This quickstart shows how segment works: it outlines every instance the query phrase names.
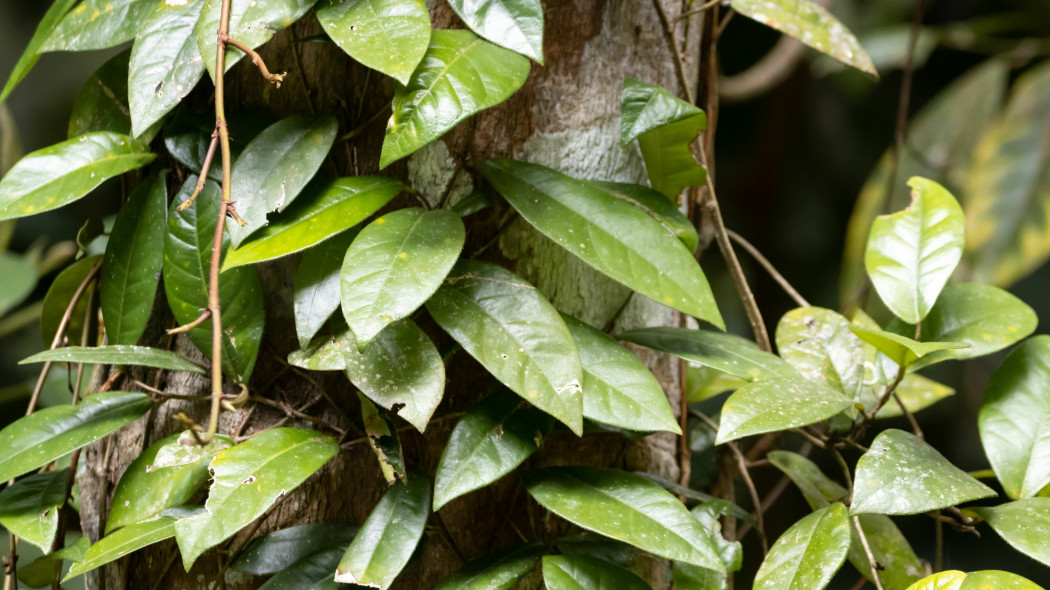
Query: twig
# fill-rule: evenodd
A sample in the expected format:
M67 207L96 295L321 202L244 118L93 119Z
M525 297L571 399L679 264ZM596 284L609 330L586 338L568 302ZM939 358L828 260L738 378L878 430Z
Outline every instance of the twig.
M750 254L797 304L802 307L809 307L810 305L805 298L801 295L757 248L741 236L732 230L727 229L726 231L730 238Z
M188 332L204 323L206 321L211 318L211 310L206 308L202 310L198 317L190 323L173 328L165 331L169 335L174 335Z
M218 143L218 128L212 132L210 143L194 190L190 197L178 205L176 209L179 211L183 211L193 204L198 196L203 190L206 183L206 179L209 172Z
M852 520L868 560L872 578L871 578L877 590L883 590L878 572L883 567L877 562L871 549L867 538L863 530L859 520L859 516L853 516Z
M943 524L940 518L941 512L939 510L935 512L936 519L935 517L935 547L934 568L934 572L938 572L942 571L943 565L943 547L944 543L943 530Z
M914 434L920 439L924 439L924 434L912 412L907 408L895 389L892 393L892 397L899 406L902 413L906 418L911 426Z
M253 402L268 406L284 412L287 416L307 421L329 429L337 433L341 436L345 434L345 430L319 418L314 417L297 410L283 403L277 402L260 396L252 395L248 398ZM315 402L322 398L319 396L314 401L307 404L307 408Z
M692 88L688 82L688 76L685 69L685 64L683 56L677 42L674 30L674 26L668 17L667 13L662 4L662 0L652 0L664 30L666 40L672 53L676 74L680 85L687 101L691 104L695 104L695 99Z
M698 8L684 12L674 19L674 22L684 20L696 14L700 14L713 7L719 4L722 0L711 0Z
M224 23L220 22L220 31L218 35L219 43L226 45L231 45L246 54L257 67L264 78L279 89L288 72L276 73L271 73L268 69L262 57L256 52L249 47L238 41L228 36L228 22ZM225 73L221 70L216 70L216 82Z
M311 114L316 114L316 110L310 90L306 82L306 78L299 48L299 40L294 27L289 27L288 29L292 38L291 48L303 91L304 97Z

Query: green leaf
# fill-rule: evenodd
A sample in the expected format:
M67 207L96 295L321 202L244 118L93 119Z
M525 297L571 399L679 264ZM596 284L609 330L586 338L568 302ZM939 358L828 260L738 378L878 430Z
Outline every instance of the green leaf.
M19 365L48 362L58 362L115 365L120 366L130 365L157 368L173 371L186 371L203 375L208 373L205 368L176 353L167 350L138 346L113 345L98 347L62 347L38 353L20 361Z
M368 517L341 560L335 575L335 581L386 588L391 584L407 563L422 536L431 505L431 489L429 480L421 473L413 473L406 484L397 484L391 487Z
M301 559L315 553L326 550L334 545L340 546L340 556L357 532L357 528L342 524L312 523L290 527L271 532L252 540L243 550L239 552L229 568L247 574L260 575L274 574L289 567Z
M424 211L420 208L409 208L382 215L362 230L346 252L340 276L341 290L341 308L345 319L356 339L359 347L363 349L388 325L412 314L437 290L457 260L465 242L465 228L460 216L449 210Z
M198 446L188 432L167 437L151 445L136 458L122 475L115 489L105 530L107 534L121 527L135 524L157 516L167 509L179 507L190 502L209 477L208 464L216 453L233 445L232 440L219 434L203 447Z
M7 481L51 462L108 434L141 416L151 407L152 403L145 393L107 392L88 396L79 406L63 405L46 408L14 421L0 431L0 481Z
M634 206L588 184L546 167L513 160L497 159L484 162L480 168L482 174L526 220L542 233L594 268L632 289L660 303L725 328L704 273L689 251L657 222Z
M991 588L997 590L1042 590L1044 589L1027 579L1015 574L1003 571L989 570L969 573L958 590L987 590Z
M747 383L748 381L708 367L689 362L686 369L687 373L687 398L690 403L700 402L725 392L735 390Z
M697 139L700 133L706 129L706 116L702 111L700 114L678 121L660 126L641 135L638 139L651 187L670 199L675 201L684 188L691 186L703 186L706 182L706 170L694 157L691 146Z
M817 307L801 307L788 312L781 319L776 328L776 344L780 356L798 370L805 378L843 393L848 399L860 401L865 379L865 356L864 343L850 329L850 321L834 311Z
M107 131L126 135L131 133L131 120L128 103L128 77L130 50L126 50L111 58L97 70L83 85L73 104L68 131L68 137L72 138L92 132Z
M332 572L336 569L349 541L303 557L287 568L281 571L261 585L258 590L337 590L347 587L334 581Z
M840 393L797 376L767 379L747 384L736 391L724 402L716 444L720 444L755 434L770 432L808 425L827 419L853 406L854 402Z
M845 64L870 74L878 78L878 74L870 58L854 35L824 7L808 0L732 0L730 5L736 12L790 36L815 49Z
M134 38L156 2L150 0L85 0L65 15L43 45L40 52L97 50L117 46Z
M550 590L651 590L650 586L632 571L600 559L583 555L544 556L542 562L543 576L545 587Z
M443 285L425 304L432 318L494 376L518 395L564 423L577 435L582 435L583 396L581 392L582 370L575 343L563 320L547 299L525 280L495 264L463 259L456 265Z
M450 0L449 4L468 27L479 35L496 44L527 56L543 65L543 30L544 26L543 11L540 0Z
M429 46L421 62L405 85L396 87L392 105L393 112L387 126L380 161L381 169L407 156L441 136L467 117L501 103L523 85L530 69L528 58L483 40L466 30L437 30L432 32Z
M39 557L29 563L18 568L17 573L17 579L30 587L39 588L51 585L66 561L76 562L83 561L90 544L88 537L80 536L74 543L60 550Z
M369 445L378 460L380 469L388 485L393 485L398 481L403 482L407 480L407 472L404 459L404 453L396 427L388 413L379 411L376 405L359 391L357 395L359 400L362 420Z
M592 181L590 184L610 194L635 206L657 221L668 231L674 235L691 252L695 252L699 245L699 237L692 221L687 217L669 200L657 191L639 185L599 181Z
M155 158L147 146L134 142L127 136L111 132L101 131L80 136L28 154L12 167L0 182L0 220L23 217L62 207L83 197L107 179L144 166Z
M116 345L135 345L141 338L151 314L158 284L157 276L163 269L164 241L157 238L165 232L167 211L166 170L151 178L141 182L129 201L122 206L111 231L100 273L99 293L100 303L109 342Z
M662 126L703 115L706 124L706 116L701 109L677 97L662 87L645 83L630 77L624 79L621 100L621 144L625 147L632 141L643 134Z
M527 490L540 504L565 519L585 529L622 541L659 556L723 572L724 567L713 545L709 531L671 494L640 476L613 469L582 467L551 467L524 473L522 478Z
M2 316L25 300L28 295L32 292L37 283L37 271L35 265L24 256L0 252L0 276L5 277L3 286L0 290L0 316Z
M73 564L62 583L116 560L142 548L175 536L175 518L166 516L147 521L129 525L115 532L109 533L88 549L84 559Z
M186 572L203 552L227 539L267 511L278 498L289 493L319 469L338 452L339 446L335 441L314 431L285 428L275 428L263 432L242 443L219 452L211 462L212 485L203 513L178 520L175 525L176 537Z
M407 85L413 72L423 58L431 38L431 23L429 13L422 0L324 0L316 11L317 19L333 42L353 58L366 66L386 74Z
M194 88L203 75L206 66L197 47L195 29L205 0L185 0L181 2L153 2L154 7L138 30L131 54L127 85L133 136L138 137L181 102ZM210 44L214 51L215 43L214 33Z
M313 7L317 0L257 0L248 2L234 1L231 5L229 28L229 36L250 48L254 49L266 42L277 32L291 25ZM206 0L196 27L197 47L213 80L215 76L216 54L216 37L219 27L222 0ZM227 50L224 67L227 71L244 56L238 49L231 47Z
M318 337L312 341L310 345L301 350L293 352L288 356L288 362L295 366L313 371L343 371L346 367L345 356L349 346L356 350L356 344L351 333L345 327L335 335Z
M836 502L803 518L790 527L775 543L756 574L754 590L818 590L826 587L845 559L850 544L851 532L848 511L844 505Z
M573 337L579 352L583 370L583 414L586 418L620 428L644 432L665 431L682 434L662 387L645 365L633 354L620 345L616 340L600 331L563 313L563 318Z
M347 345L344 349L346 375L360 391L379 405L394 412L422 432L442 399L445 381L445 368L441 357L431 340L411 319L405 318L387 327L363 350L359 350L353 338L348 334L345 341Z
M404 185L394 179L362 176L343 178L333 181L319 190L314 190L316 183L310 183L292 205L279 213L271 216L269 224L241 243L238 248L229 252L223 266L223 271L242 265L278 258L309 248L343 232L369 217L404 189Z
M958 590L967 576L966 573L956 570L948 570L924 578L908 587L907 590Z
M956 200L945 188L933 181L919 177L912 177L908 183L912 188L912 202L907 209L890 215L879 216L872 225L865 257L866 268L876 292L891 311L907 323L916 324L926 317L962 257L964 221L963 211Z
M1018 500L995 506L974 508L970 509L982 518L1009 544L1022 553L1046 565L1050 565L1050 552L1045 541L1050 533L1050 498L1036 497Z
M1043 265L1050 255L1050 208L1045 197L1050 179L1050 138L1040 131L1050 124L1050 102L1047 91L1050 86L1050 64L1044 63L1023 73L1015 84L1008 104L972 148L973 156L964 185L966 212L966 264L970 279L1006 287Z
M995 496L995 492L953 465L932 447L914 435L900 430L890 429L879 434L874 440L869 450L857 461L851 514L875 513L901 515L916 514L959 504L977 499Z
M208 305L208 279L215 224L221 197L215 183L208 183L196 201L182 212L175 208L192 193L196 183L196 176L190 176L172 202L165 239L163 272L166 295L176 321L184 325L194 321ZM239 382L247 382L255 363L262 337L265 317L261 282L255 268L240 268L223 273L219 284L223 334L223 370ZM212 327L210 319L187 333L191 340L205 355L211 357ZM228 239L223 240L223 249L228 245Z
M49 343L53 341L64 314L79 287L89 275L92 268L103 258L99 255L83 258L61 271L52 283L44 298L40 322L43 341ZM94 287L89 285L73 309L65 333L79 337L87 311L88 295Z
M303 255L295 275L293 304L297 337L302 348L307 348L311 340L320 330L340 305L340 273L346 250L356 236L357 230L350 230L307 250Z
M850 330L862 340L872 345L891 360L898 365L908 366L932 353L952 349L965 349L970 345L963 342L919 342L907 337L881 330L870 329L851 324Z
M1050 336L1040 335L1028 340L1010 354L989 380L978 419L981 440L990 463L1007 496L1014 499L1034 496L1050 483L1050 378Z
M60 20L69 10L76 0L56 0L51 5L40 21L26 48L14 66L0 94L0 104L2 104L17 85L32 69L39 57L40 49L44 43L53 32Z
M70 473L69 468L35 474L17 481L0 491L0 524L11 533L36 546L46 553L50 553L57 532L59 512L66 503L66 488Z
M817 465L802 455L792 452L780 450L775 450L768 454L769 461L788 476L799 489L812 510L826 507L832 503L840 501L847 497L848 491L843 486L827 477Z
M896 393L910 413L914 414L955 393L954 389L920 375L916 374L906 374L896 389ZM884 419L902 416L903 412L895 399L891 398L877 413L876 419ZM863 401L865 407L872 407L877 402L877 398L873 395Z
M435 590L510 590L520 578L531 571L538 560L546 551L546 547L540 544L532 544L512 547L491 553L482 558L470 563L440 584Z
M184 103L184 107L175 109L163 126L164 145L171 156L192 171L200 171L211 142L211 135L215 130L215 113L198 113ZM231 158L234 163L249 142L270 125L274 121L261 115L246 113L227 113L227 125L230 137ZM221 179L221 166L216 162L209 170L208 179L219 183Z
M552 421L547 415L522 403L522 399L508 391L500 391L486 398L461 418L454 429L444 450L437 468L434 497L434 511L438 510L451 500L496 481L516 468L536 450L551 431Z
M618 335L620 339L674 355L691 362L723 372L746 381L756 381L764 379L783 377L797 377L798 373L793 367L776 355L761 350L754 342L738 336L710 331L668 327L654 327L629 331Z
M227 226L234 246L240 246L250 234L267 225L266 214L272 211L281 211L293 201L316 173L333 145L339 127L334 117L313 118L297 115L282 120L270 126L251 141L234 164L231 179L231 191L241 217L247 222L245 226L234 223Z

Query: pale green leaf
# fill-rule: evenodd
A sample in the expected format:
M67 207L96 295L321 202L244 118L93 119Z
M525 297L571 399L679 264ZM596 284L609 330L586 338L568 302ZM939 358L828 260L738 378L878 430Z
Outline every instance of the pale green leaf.
M725 402L722 408L720 424L716 444L720 444L755 434L770 432L808 425L827 419L853 406L853 401L840 393L796 376L771 378L750 383L736 390Z
M699 134L707 128L706 115L702 112L697 115L657 127L638 136L639 146L645 163L650 185L669 199L676 200L683 189L692 186L704 186L706 182L706 170L696 159L691 146L698 138Z
M543 65L543 36L544 22L542 6L540 0L450 0L450 4L460 18L476 33L492 42L527 56Z
M352 346L356 351L356 343L348 329L344 328L332 336L320 336L312 341L309 345L298 351L292 352L288 358L288 362L295 366L313 371L343 371L346 367L346 351Z
M775 337L777 349L781 357L797 369L805 378L840 392L853 401L860 401L864 386L865 368L864 343L850 331L850 321L832 310L816 307L801 307L788 312L782 317L777 326Z
M985 570L969 573L958 590L1043 590L1043 588L1027 579L1009 572L993 570Z
M317 19L333 42L357 61L394 78L402 84L408 84L410 78L426 52L431 36L431 25L429 13L423 0L322 0L316 11Z
M598 181L593 181L589 183L610 194L635 206L650 216L681 241L690 252L695 252L699 245L699 238L696 228L691 220L678 209L676 205L657 191L638 185L622 183Z
M843 504L836 502L803 518L790 527L775 543L761 565L755 579L754 590L820 590L826 586L844 561L849 548L851 535L850 522L847 509Z
M103 49L116 46L133 39L156 3L152 0L84 0L65 15L43 45L40 52L65 51L81 51Z
M291 25L310 10L318 0L233 0L230 6L229 36L250 48L254 49L266 42L277 32ZM216 41L223 0L206 0L196 27L196 40L199 52L212 78L215 79L216 53ZM226 52L225 67L227 71L244 56L242 52L230 46ZM281 71L274 67L273 71Z
M66 503L66 487L70 474L69 468L35 474L17 481L0 491L0 525L21 539L38 547L47 554L51 551L58 527L59 512Z
M919 342L910 338L886 331L870 329L851 324L850 330L862 340L873 346L899 366L901 365L908 366L932 353L952 349L963 349L968 348L969 344L962 342Z
M956 570L948 570L924 578L916 582L907 588L907 590L958 590L967 576L966 573Z
M109 533L88 549L84 559L75 563L64 578L63 582L107 564L149 545L171 538L175 535L175 518L166 516L156 519L129 525L115 532Z
M1045 542L1050 535L1050 498L1038 497L1018 500L996 506L980 507L970 509L988 523L992 529L1018 551L1050 567L1050 549Z

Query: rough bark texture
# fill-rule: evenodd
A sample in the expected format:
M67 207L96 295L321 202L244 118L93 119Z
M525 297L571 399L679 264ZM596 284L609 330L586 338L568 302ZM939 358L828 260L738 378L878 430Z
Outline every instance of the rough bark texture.
M545 66L535 65L526 86L505 104L477 116L407 160L383 172L405 178L434 204L447 193L454 203L478 183L471 164L492 156L510 156L550 166L580 177L641 182L645 175L639 154L619 145L619 98L623 77L630 76L678 90L667 40L651 0L551 0L546 3ZM332 44L299 43L303 69L298 73L290 41L321 32L312 15L277 36L262 52L272 70L292 72L284 87L275 91L243 61L229 76L232 88L229 110L260 113L276 118L307 110L307 93L318 111L338 115L342 133L355 129L388 106L393 82L354 63ZM467 254L489 245L481 255L505 263L531 281L561 309L597 326L677 325L680 317L594 272L518 219L496 235L508 211L490 209L468 218ZM550 542L567 529L564 522L542 517L513 474L491 486L450 503L430 519L431 528L446 530L426 537L421 553L398 578L396 589L430 589L468 561L497 548L520 542L516 531ZM276 361L297 347L290 313L294 260L265 265L261 270L268 299L266 341L252 382L257 392L300 409L308 402L330 422L346 425L346 421L317 394L320 385L355 422L359 411L351 386L340 373L316 374L316 386ZM386 489L374 456L364 444L342 452L264 518L258 533L304 522L362 523ZM104 525L113 488L128 464L145 446L182 428L171 416L180 411L203 423L206 419L206 403L172 402L86 452L87 471L81 481L83 530L95 541ZM652 472L673 480L679 475L675 436L662 433L631 442L617 434L589 434L581 438L557 430L527 465L566 464L609 465ZM159 588L192 589L218 586L218 567L227 555L217 549L204 554L190 573L184 572L171 540L88 575L90 589ZM498 387L467 354L459 352L446 361L450 380L444 400L425 436L405 431L402 439L410 466L432 475L455 421L441 416L464 411ZM369 123L357 138L338 145L322 170L331 175L375 174L386 113ZM250 412L224 413L221 431L249 434L273 424L282 414L258 405ZM678 361L637 350L660 380L676 410L680 398ZM193 374L147 376L169 393L191 394L206 391L208 382ZM695 81L700 26L697 18L679 22L677 33L691 62L687 70ZM457 28L463 26L444 3L430 2L435 28ZM646 560L634 566L660 588L669 587L664 564ZM224 588L256 588L263 579L226 572ZM423 316L419 321L443 351L451 347L448 339ZM662 0L672 19L682 11L682 1ZM180 352L200 357L191 344L180 338L174 345ZM201 110L206 110L210 87L193 96ZM224 547L234 551L246 541L247 529ZM162 343L161 329L162 317L154 328L154 342ZM539 587L535 575L522 587Z

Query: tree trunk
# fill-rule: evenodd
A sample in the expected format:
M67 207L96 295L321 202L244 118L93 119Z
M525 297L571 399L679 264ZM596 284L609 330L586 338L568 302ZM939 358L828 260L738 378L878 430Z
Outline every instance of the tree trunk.
M504 104L478 115L383 174L404 178L434 205L446 196L454 203L480 183L472 165L488 157L508 156L549 166L579 177L644 183L644 168L637 150L620 147L619 106L623 77L631 76L681 92L668 42L652 0L551 0L545 3L545 66L535 65L526 85ZM322 32L312 15L276 36L261 52L272 70L292 72L280 90L272 89L245 60L229 74L231 90L227 110L263 113L274 119L313 109L339 116L342 135L363 125L364 133L335 147L322 172L339 176L375 174L393 82L353 62L331 43L291 43ZM505 205L467 217L468 238L465 252L502 262L535 284L560 309L598 327L630 328L646 325L678 325L679 315L603 277L517 219L501 229L509 213ZM464 564L496 548L521 542L514 528L537 540L552 541L566 528L559 520L533 518L541 513L513 474L488 487L452 502L431 517L429 530L445 530L424 538L421 553L398 578L396 589L432 588ZM386 489L374 456L364 444L341 453L264 517L256 534L305 522L342 522L360 526ZM317 397L320 385L355 423L360 412L351 384L339 373L316 374L316 386L276 361L297 348L290 310L295 259L264 265L261 269L268 300L266 339L252 385L261 394L298 408ZM113 437L87 449L87 470L80 482L83 530L95 541L103 528L114 486L129 463L150 443L181 429L173 414L184 412L199 422L206 421L206 403L170 401ZM218 583L220 563L228 557L218 549L204 554L190 573L184 572L173 540L154 546L88 575L88 588L103 590L130 588L255 588L263 579L226 571L224 586ZM589 434L580 439L564 430L554 432L526 467L557 463L613 466L651 472L676 481L679 475L676 437L666 433L631 441L618 434ZM443 401L425 435L401 433L408 464L432 477L457 415L499 387L472 358L460 351L445 358L450 379ZM273 424L283 414L262 406L224 413L220 431L251 433ZM680 363L637 349L662 384L676 412L680 401ZM677 22L690 85L696 83L700 16ZM208 382L195 375L175 373L166 375L138 375L175 394L206 392ZM658 588L669 587L665 565L654 560L635 565ZM429 2L436 29L463 26L444 3ZM452 342L423 317L419 321L442 351L453 350ZM311 407L331 422L346 424L323 400ZM228 551L241 547L251 533L251 525L223 546ZM211 91L204 82L193 99L205 111ZM685 3L677 0L662 0L673 22ZM179 352L201 356L186 339L174 343ZM162 321L152 327L154 342L163 344ZM298 71L293 46L301 51L302 71ZM538 587L538 580L527 580L522 587Z

